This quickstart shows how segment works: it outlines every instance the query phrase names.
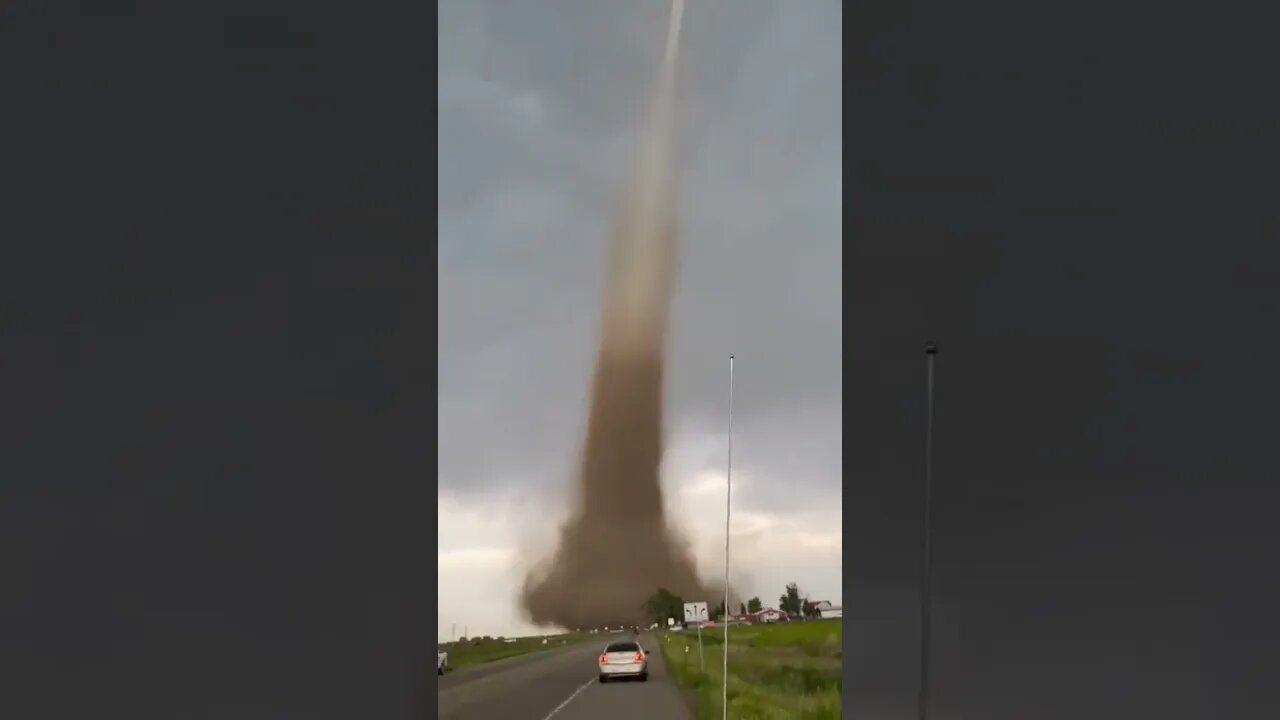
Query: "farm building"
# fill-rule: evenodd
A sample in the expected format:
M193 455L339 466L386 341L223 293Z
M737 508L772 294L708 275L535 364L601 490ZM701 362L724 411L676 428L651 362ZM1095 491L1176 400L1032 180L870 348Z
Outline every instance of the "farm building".
M785 612L769 608L765 608L755 613L751 613L733 616L733 620L750 624L759 624L776 622L786 620L787 616Z
M834 605L828 601L823 600L814 604L814 608L822 618L842 618L842 607Z

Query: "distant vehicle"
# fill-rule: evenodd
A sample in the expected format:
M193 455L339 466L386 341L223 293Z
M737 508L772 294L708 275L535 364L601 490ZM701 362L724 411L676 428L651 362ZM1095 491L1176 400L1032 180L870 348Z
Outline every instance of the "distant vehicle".
M448 652L438 652L438 675L444 675L448 667Z
M647 665L647 652L635 641L621 641L608 644L601 653L598 659L598 678L600 683L604 683L613 678L633 677L645 682L648 676Z

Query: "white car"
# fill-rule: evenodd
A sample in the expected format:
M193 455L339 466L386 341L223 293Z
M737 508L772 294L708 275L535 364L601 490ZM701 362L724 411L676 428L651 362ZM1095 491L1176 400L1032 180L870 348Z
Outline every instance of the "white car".
M599 682L604 683L613 678L638 678L641 682L646 681L648 676L646 651L635 641L619 641L608 644L602 651L598 659L598 676Z
M438 652L438 675L444 675L448 666L448 652Z

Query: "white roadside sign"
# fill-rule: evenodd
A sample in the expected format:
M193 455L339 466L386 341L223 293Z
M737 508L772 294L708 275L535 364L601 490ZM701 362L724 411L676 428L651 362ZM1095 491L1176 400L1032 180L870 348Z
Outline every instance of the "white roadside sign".
M684 619L686 623L699 623L706 622L709 618L707 604L706 602L692 602L684 604Z
M706 602L692 602L684 604L684 616L685 622L694 624L697 628L698 635L699 657L700 668L705 672L705 660L701 637L702 624L709 619L707 604Z

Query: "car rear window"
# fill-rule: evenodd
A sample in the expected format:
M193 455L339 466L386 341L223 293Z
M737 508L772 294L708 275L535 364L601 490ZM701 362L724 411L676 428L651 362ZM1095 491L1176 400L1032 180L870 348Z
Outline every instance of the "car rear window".
M605 650L606 653L621 652L635 652L639 650L639 646L635 643L631 642L621 642L619 643L613 643L607 646Z

